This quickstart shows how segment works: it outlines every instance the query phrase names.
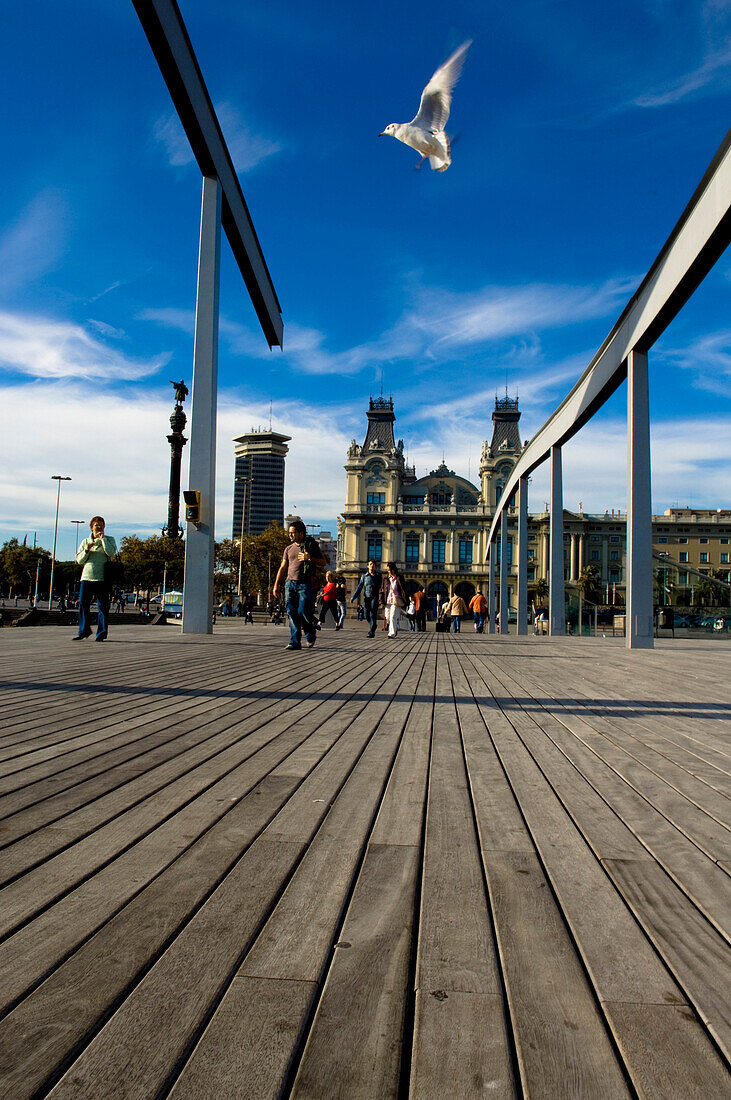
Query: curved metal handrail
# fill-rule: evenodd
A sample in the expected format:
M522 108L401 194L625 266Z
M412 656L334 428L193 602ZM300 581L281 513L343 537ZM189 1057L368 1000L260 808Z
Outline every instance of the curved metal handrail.
M712 268L731 240L731 133L730 129L659 255L587 368L569 393L524 449L510 475L497 506L488 537L488 550L503 512L508 507L520 480L548 458L552 447L563 445L585 425L625 379L627 357L633 350L646 352L659 337Z

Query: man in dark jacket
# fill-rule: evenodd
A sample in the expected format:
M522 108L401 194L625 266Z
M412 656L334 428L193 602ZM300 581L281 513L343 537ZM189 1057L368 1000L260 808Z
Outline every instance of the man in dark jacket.
M362 590L365 616L369 624L368 638L373 638L376 632L379 601L382 582L382 574L377 570L375 561L371 559L368 563L366 572L361 575L359 582L351 598L351 603L355 602Z

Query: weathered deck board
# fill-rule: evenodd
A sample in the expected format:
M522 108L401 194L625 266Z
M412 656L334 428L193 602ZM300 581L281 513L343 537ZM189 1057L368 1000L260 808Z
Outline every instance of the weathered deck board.
M731 1094L730 928L728 644L662 640L654 651L627 652L619 641L401 633L394 643L349 620L345 632L323 631L314 650L285 654L286 631L227 622L205 639L179 635L177 628L117 627L105 646L75 643L53 627L0 632L4 723L0 744L0 1097L167 1097L189 1100L228 1097L502 1097L643 1097L672 1100Z

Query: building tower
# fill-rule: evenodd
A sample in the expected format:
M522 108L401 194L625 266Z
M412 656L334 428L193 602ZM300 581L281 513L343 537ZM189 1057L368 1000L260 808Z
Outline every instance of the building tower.
M518 398L512 399L506 393L504 398L495 397L495 405L492 413L493 431L491 442L484 441L481 455L480 470L482 500L489 513L493 514L502 493L503 488L520 454L522 447L518 423L521 415L518 406Z
M282 524L284 520L284 487L285 457L288 452L287 442L292 438L269 429L257 428L233 440L235 447L235 470L232 538L239 539L242 533L259 534L273 522Z
M182 450L187 441L183 434L187 419L182 407L185 397L189 392L182 379L180 382L171 382L175 389L175 403L173 412L170 417L170 423L172 431L167 437L171 447L171 465L167 524L162 530L162 535L173 539L182 538L183 531L179 523L179 506Z

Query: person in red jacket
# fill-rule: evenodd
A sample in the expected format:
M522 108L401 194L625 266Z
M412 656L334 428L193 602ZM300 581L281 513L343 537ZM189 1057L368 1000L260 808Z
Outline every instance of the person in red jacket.
M323 624L328 611L332 614L336 629L339 629L339 612L336 591L337 587L335 575L332 571L326 571L326 583L323 589L323 600L322 607L319 618L319 627Z

